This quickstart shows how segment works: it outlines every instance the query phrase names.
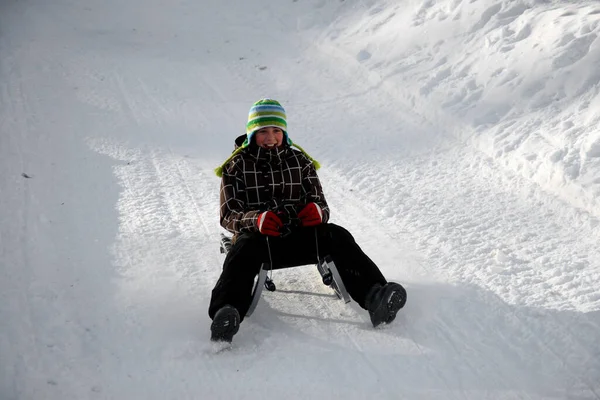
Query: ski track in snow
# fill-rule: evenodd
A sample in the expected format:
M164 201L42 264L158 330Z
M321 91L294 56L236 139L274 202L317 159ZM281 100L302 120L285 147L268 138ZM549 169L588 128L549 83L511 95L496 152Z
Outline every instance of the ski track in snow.
M569 198L542 190L515 167L524 161L491 151L472 136L456 133L463 125L423 104L450 81L460 82L447 108L470 110L481 94L475 82L462 86L464 76L443 65L450 59L435 59L425 46L391 69L388 81L377 72L379 49L364 42L359 52L345 39L362 34L384 35L397 19L411 15L386 2L301 3L240 6L239 13L213 6L201 13L189 2L167 9L155 0L142 19L133 5L121 5L119 16L110 5L45 4L41 10L18 3L3 6L9 16L30 23L19 26L0 14L0 97L0 253L0 399L70 399L269 398L510 399L600 399L600 297L596 288L600 275L597 216ZM245 320L230 349L209 344L208 300L224 259L219 253L218 184L212 170L228 153L250 103L270 92L288 108L292 138L324 164L320 174L332 212L332 221L346 227L389 279L406 285L409 302L393 324L373 330L365 309L341 301L322 283L314 265L273 272L278 291L264 294L255 313ZM535 36L535 25L516 25L529 9L524 3L483 6L489 2L474 2L472 33L490 30L489 45L493 47L495 29L503 29L502 44L515 46ZM582 64L595 48L593 13L580 39L563 37L564 52L551 62L556 69ZM409 25L417 27L436 21L460 20L467 3L457 0L450 2L421 2ZM419 90L395 85L392 75L426 70L434 64ZM263 32L264 23L289 35L289 21L295 21L297 39ZM586 154L595 158L593 139L589 134ZM505 136L508 145L520 146L517 134ZM214 24L227 15L229 31ZM545 89L542 83L530 86L532 96ZM246 25L249 11L255 16L254 25ZM271 48L260 50L267 37Z

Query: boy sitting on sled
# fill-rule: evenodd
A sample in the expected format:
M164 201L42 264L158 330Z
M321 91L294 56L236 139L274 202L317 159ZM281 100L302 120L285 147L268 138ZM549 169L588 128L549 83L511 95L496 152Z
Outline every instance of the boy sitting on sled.
M263 99L253 104L249 112L246 134L236 140L237 149L215 172L221 177L220 204L220 222L223 227L234 234L232 246L225 259L222 273L213 290L208 314L213 320L211 327L211 340L231 342L251 304L254 279L264 262L290 267L309 264L326 255L330 255L350 296L363 308L368 310L373 326L392 322L406 301L406 292L400 284L386 281L379 269L360 248L350 233L342 227L328 222L330 213L316 170L320 165L288 137L285 109L276 100Z

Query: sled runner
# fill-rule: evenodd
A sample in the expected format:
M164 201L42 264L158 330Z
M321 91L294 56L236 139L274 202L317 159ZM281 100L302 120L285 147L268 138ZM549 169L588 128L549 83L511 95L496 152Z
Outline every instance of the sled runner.
M334 291L338 298L344 300L345 304L351 301L349 294L346 290L335 264L329 255L327 255L319 260L316 266L325 285L331 287ZM269 291L276 291L276 286L272 279L268 276L270 270L290 268L292 267L282 267L272 266L265 261L262 265L252 293L252 302L245 316L249 316L254 312L262 293L263 287ZM220 248L220 252L224 254L228 253L232 245L231 238L221 232Z

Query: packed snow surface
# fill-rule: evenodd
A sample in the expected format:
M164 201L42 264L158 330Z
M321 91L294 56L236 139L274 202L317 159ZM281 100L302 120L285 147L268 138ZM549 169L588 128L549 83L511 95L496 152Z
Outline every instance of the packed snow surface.
M600 3L591 0L574 2L522 0L432 0L140 1L0 0L0 399L365 399L599 399L600 392ZM230 349L223 351L209 342L208 302L224 258L219 252L218 181L212 170L232 152L234 138L243 132L249 105L264 96L279 99L288 112L289 136L323 164L319 172L335 223L345 226L388 278L406 285L409 301L393 324L373 330L366 312L354 303L346 305L321 283L314 265L274 272L277 292L264 294L255 313L244 322Z

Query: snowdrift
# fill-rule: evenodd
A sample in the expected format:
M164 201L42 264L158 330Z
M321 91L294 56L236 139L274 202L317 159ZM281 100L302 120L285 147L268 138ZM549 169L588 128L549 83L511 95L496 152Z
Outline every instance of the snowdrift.
M380 86L427 119L438 121L440 130L451 131L504 167L525 177L557 197L596 216L600 216L600 67L600 4L591 0L569 4L557 1L498 1L490 0L468 1L456 0L430 1L402 1L346 2L329 13L339 16L329 24L324 22L318 45L330 52L343 53L344 63L359 62L369 74L373 86Z

